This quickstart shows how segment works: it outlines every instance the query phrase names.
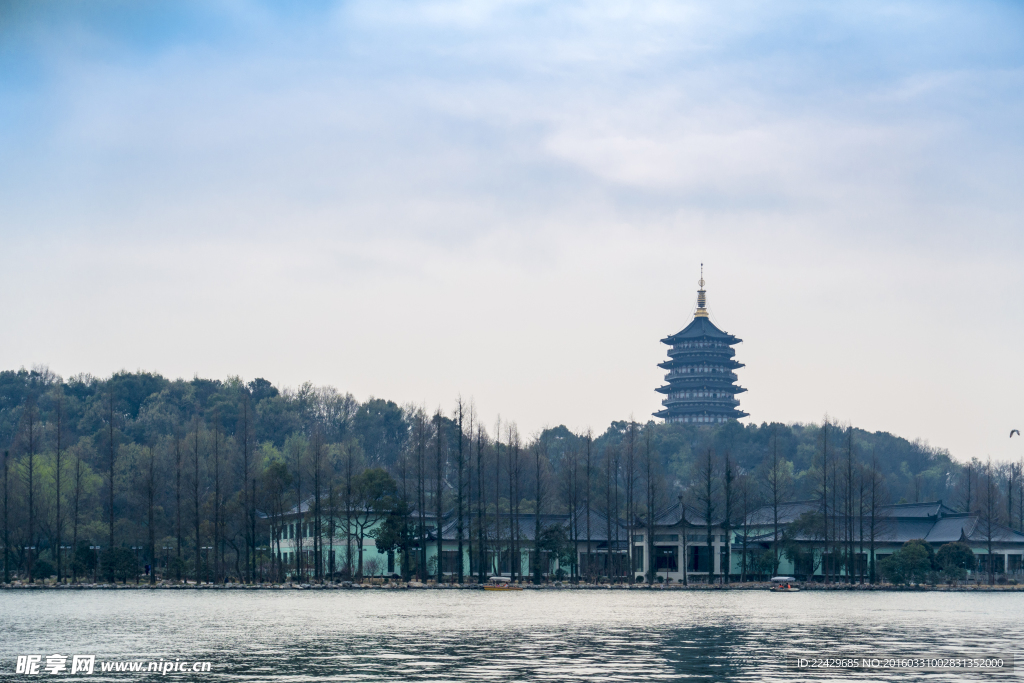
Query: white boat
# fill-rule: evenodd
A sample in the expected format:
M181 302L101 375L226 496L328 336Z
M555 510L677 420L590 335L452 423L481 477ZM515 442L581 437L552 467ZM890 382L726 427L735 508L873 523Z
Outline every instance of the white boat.
M799 592L799 588L794 586L797 581L796 577L788 576L775 576L770 579L772 585L770 590L774 592Z

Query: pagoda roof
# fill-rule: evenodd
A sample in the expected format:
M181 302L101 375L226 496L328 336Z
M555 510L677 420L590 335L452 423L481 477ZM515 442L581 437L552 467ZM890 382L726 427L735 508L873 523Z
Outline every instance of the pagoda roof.
M742 340L721 330L713 323L707 317L697 316L684 329L677 333L661 340L665 344L672 345L684 340L692 339L709 338L726 341L729 345L740 343Z

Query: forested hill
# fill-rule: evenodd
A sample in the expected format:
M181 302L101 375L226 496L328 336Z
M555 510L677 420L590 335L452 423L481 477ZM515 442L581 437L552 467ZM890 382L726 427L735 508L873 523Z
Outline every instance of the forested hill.
M97 474L107 471L111 437L117 450L116 478L125 478L123 490L130 488L131 465L139 448L154 446L163 472L173 465L167 455L171 439L199 429L205 435L219 433L231 463L240 447L244 420L259 469L280 458L287 443L307 440L315 428L333 449L356 450L363 465L393 469L406 451L414 448L416 420L423 419L429 428L439 423L421 409L375 398L362 402L333 388L304 384L296 390L280 389L259 377L247 383L237 378L172 380L148 372L120 372L105 380L82 374L65 380L43 369L0 372L0 448L10 451L12 462L21 463L31 447L45 459L57 446L58 403L62 403L61 440ZM650 431L650 444L658 456L658 465L671 489L685 489L692 477L694 458L712 448L719 459L728 452L739 473L755 473L767 454L776 450L791 470L789 491L794 499L811 498L818 484L824 436L830 452L844 459L851 446L857 463L868 463L874 454L892 502L942 499L956 508L966 496L959 491L961 468L946 452L885 433L852 430L852 436L841 426L767 424L731 424L709 427L657 424L652 422L636 428ZM560 426L537 435L519 436L523 449L541 445L550 465L545 467L548 476L557 477L573 457L585 458L585 437ZM592 466L625 448L630 424L617 421L592 439ZM451 408L441 419L445 454L450 454L459 440ZM485 444L490 447L495 425L484 426ZM529 498L530 484L525 482L522 497ZM507 426L502 426L501 440L508 440ZM468 412L464 417L464 430L469 430ZM35 431L29 440L29 423Z

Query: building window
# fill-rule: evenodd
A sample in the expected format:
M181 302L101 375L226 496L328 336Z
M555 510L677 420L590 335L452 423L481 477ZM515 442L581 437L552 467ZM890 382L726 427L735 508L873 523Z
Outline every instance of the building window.
M677 534L654 534L654 542L678 542L679 538Z
M678 571L678 546L655 546L655 570L658 571L674 572Z

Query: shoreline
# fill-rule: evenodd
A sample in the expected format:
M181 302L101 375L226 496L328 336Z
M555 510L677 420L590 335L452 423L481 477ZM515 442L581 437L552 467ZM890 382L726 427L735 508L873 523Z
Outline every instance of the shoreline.
M163 583L152 585L147 583L133 584L24 584L17 582L10 584L0 584L0 591L100 591L123 590L154 591L225 591L232 592L298 590L346 591L357 590L461 590L484 591L484 586L476 584L427 584L416 582L397 582L377 584L358 583L302 584L293 583L275 584L225 584ZM684 586L605 584L519 584L521 589L528 591L697 591L705 592L726 591L769 591L771 583L757 583L714 585L699 584ZM1024 592L1024 585L913 586L842 584L816 585L799 586L801 592Z

